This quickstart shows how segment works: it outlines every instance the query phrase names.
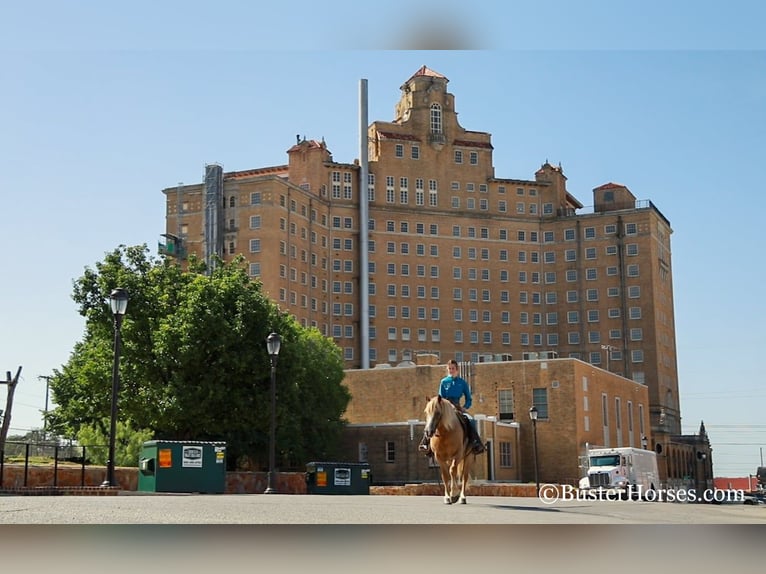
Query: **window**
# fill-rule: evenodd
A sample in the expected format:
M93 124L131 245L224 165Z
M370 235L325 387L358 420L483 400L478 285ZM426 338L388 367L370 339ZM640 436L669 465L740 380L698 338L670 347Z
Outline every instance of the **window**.
M633 223L626 223L625 226L625 231L626 235L633 235L637 234L637 224Z
M548 410L548 399L547 388L533 388L533 406L538 410L538 419L548 419L549 415Z
M251 239L250 242L250 252L252 253L256 253L261 251L261 240L259 239Z
M513 463L512 446L511 442L505 441L499 441L499 449L500 455L499 466L502 468L509 468L513 467Z
M567 314L567 320L569 324L575 324L579 323L579 312L577 311L568 311Z
M639 265L637 264L631 264L627 266L627 276L630 277L638 277L639 275Z
M499 420L503 421L508 420L514 420L514 415L513 394L512 390L498 390L498 398Z
M419 159L419 146L415 145L413 145L411 149L411 158L414 159Z
M438 103L433 103L430 108L430 126L432 134L442 134L442 117L441 108Z
M569 332L568 335L568 343L571 345L576 345L580 344L580 336L579 332Z
M629 256L637 256L638 254L638 244L627 244L626 247L626 254Z
M395 147L395 157L399 158L403 158L404 154L404 148L403 144L396 144Z
M546 264L555 263L555 252L551 251L547 251L545 252L544 253L544 261Z
M478 163L478 152L472 151L470 153L470 164L473 165L477 165Z
M387 463L391 463L395 462L395 441L385 441L385 460Z
M643 350L632 350L631 353L631 362L634 363L641 363L644 361L644 357Z
M462 150L455 150L454 155L454 160L456 164L462 164L463 160Z
M584 228L584 235L585 239L594 239L596 236L595 231L595 227L588 227Z

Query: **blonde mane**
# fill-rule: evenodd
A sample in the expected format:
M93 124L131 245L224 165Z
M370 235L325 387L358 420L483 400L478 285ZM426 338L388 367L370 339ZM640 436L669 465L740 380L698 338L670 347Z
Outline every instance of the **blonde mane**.
M428 401L425 410L426 420L429 420L440 413L441 419L440 423L446 431L452 431L459 423L457 412L453 404L448 399L442 399L437 395Z

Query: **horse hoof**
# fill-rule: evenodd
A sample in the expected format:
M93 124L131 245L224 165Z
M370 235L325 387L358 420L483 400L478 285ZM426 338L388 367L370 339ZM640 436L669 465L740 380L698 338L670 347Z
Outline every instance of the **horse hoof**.
M459 497L457 496L453 496L450 498L450 502L453 503L457 502L459 499Z
M462 504L466 504L467 502L466 498L462 497L464 498L460 498L459 503Z
M444 504L449 505L453 503L451 502L455 502L449 497L445 497L444 500Z

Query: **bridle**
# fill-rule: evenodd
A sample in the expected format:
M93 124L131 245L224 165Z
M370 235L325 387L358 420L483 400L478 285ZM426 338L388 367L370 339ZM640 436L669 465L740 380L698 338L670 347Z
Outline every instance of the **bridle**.
M430 438L435 434L439 424L442 417L442 408L441 406L437 409L435 408L433 413L430 418L430 421L426 422L425 433L426 437Z

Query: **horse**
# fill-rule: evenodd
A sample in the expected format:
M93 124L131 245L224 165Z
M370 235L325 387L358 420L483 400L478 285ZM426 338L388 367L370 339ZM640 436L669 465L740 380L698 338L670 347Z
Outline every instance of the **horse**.
M463 416L451 402L438 395L428 400L424 411L426 416L425 434L428 438L435 461L439 464L442 482L444 486L444 504L450 504L457 503L466 504L466 489L470 472L475 456L469 443L469 436L460 420Z

